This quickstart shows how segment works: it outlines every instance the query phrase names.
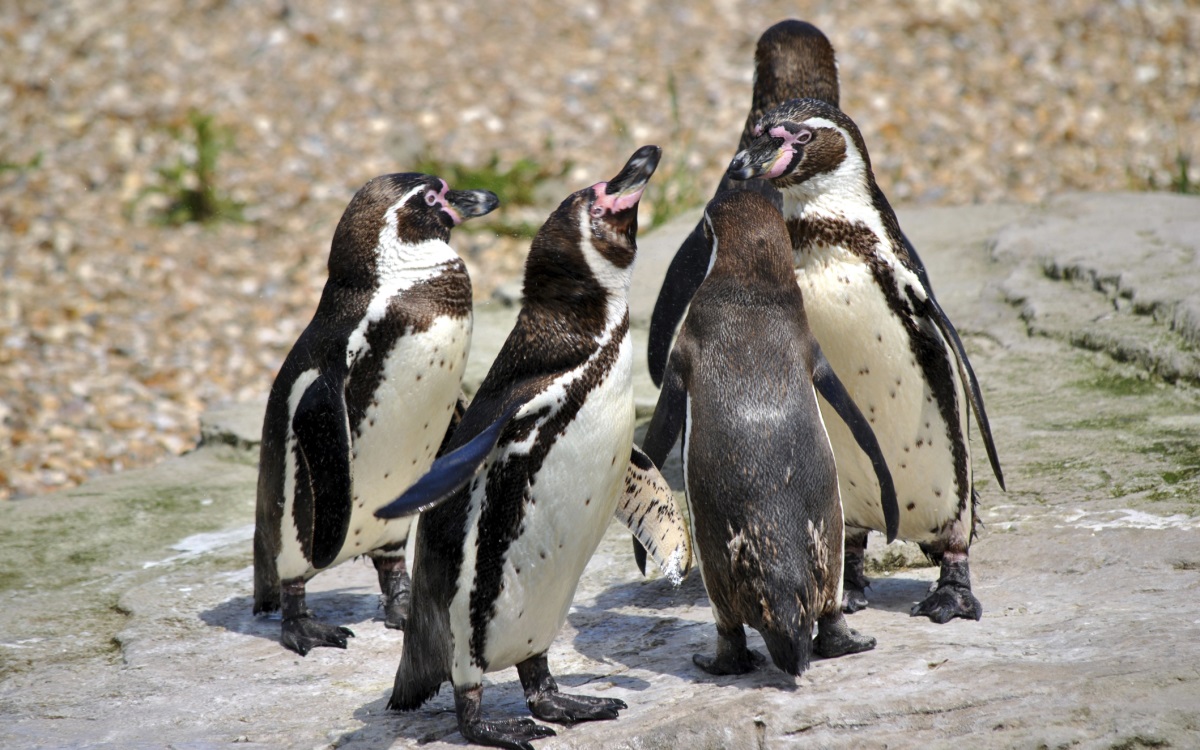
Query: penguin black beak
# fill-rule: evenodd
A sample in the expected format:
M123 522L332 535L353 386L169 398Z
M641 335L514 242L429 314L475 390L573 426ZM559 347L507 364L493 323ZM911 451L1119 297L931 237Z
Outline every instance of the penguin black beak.
M773 146L774 138L766 137L753 142L750 146L737 153L731 161L726 173L730 179L741 181L760 177L766 174L779 158L781 150Z
M606 195L613 196L618 203L622 199L634 198L630 203L636 203L640 196L643 189L655 171L661 158L661 148L653 145L648 145L640 148L632 155L618 175L607 182Z
M592 215L595 220L603 216L614 230L626 232L636 231L637 208L645 187L661 159L661 148L649 144L640 148L632 155L618 175L609 181L592 186L596 196L592 203Z
M446 203L458 213L462 220L483 216L494 210L499 204L499 198L493 193L486 190L448 190L445 195Z

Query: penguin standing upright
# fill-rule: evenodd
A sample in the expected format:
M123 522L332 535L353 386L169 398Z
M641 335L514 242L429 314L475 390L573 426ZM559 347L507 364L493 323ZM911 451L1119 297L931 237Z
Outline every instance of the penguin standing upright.
M738 150L745 148L753 139L753 128L763 114L786 101L802 97L819 98L837 107L839 100L838 70L833 47L827 38L815 25L802 21L790 19L775 23L763 33L757 42L751 107L738 144ZM668 268L651 317L648 339L648 368L654 383L660 385L673 337L689 301L703 279L708 267L708 250L702 219L682 243ZM715 195L729 190L748 189L762 193L778 208L782 208L782 197L768 181L736 181L723 174Z
M581 574L618 506L627 479L654 469L633 447L632 353L627 298L635 258L638 202L661 156L657 146L639 148L616 178L573 193L552 213L533 240L525 268L524 303L516 323L442 456L422 479L379 516L423 510L418 528L410 615L389 708L405 710L419 707L448 680L453 683L459 728L469 742L526 749L530 740L553 735L552 730L531 720L487 720L481 717L482 674L516 665L531 713L542 720L565 723L617 718L622 700L560 694L548 668L546 653L565 618Z
M768 178L784 195L784 211L795 256L795 272L814 334L854 400L873 425L894 477L901 513L898 537L915 542L942 567L935 589L911 611L941 623L955 617L980 619L983 607L971 591L968 556L976 520L968 428L968 408L974 409L994 473L1003 488L1003 479L978 384L956 331L934 297L925 271L899 227L895 214L874 179L865 145L857 126L837 108L813 98L790 101L766 114L755 127L756 139L734 158L727 173L735 179ZM861 565L867 530L884 528L872 467L844 428L827 420L837 462L848 532L846 574L847 610L865 606ZM829 418L829 404L822 403L822 412Z
M492 211L499 201L491 192L451 190L441 178L406 172L375 177L354 195L335 230L328 263L329 276L314 316L287 356L270 392L263 426L254 542L255 614L282 609L282 644L302 655L317 646L345 647L350 630L314 620L305 603L305 583L320 571L354 556L370 554L378 571L388 627L403 628L408 605L408 579L403 556L411 519L382 522L373 513L428 470L459 408L461 381L472 332L471 285L463 262L448 244L452 226Z
M801 293L793 278L789 237L779 211L762 195L747 190L721 193L707 205L703 218L711 268L695 296L670 357L659 399L642 448L659 465L682 430L686 489L695 548L716 621L718 640L716 657L696 655L693 662L713 675L749 672L762 657L747 648L743 623L760 630L775 665L793 676L805 671L812 653L814 624L820 624L814 651L826 658L871 649L876 641L848 628L841 607L843 524L835 461L815 394L820 392L872 460L881 492L880 502L894 536L898 515L890 474L869 424L847 394L808 328Z

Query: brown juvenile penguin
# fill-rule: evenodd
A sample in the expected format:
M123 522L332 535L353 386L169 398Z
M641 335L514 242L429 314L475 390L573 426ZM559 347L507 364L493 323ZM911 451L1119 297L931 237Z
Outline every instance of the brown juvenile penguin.
M793 676L803 672L813 651L813 625L820 624L814 651L828 657L874 648L875 641L848 628L841 607L843 525L836 466L817 398L818 391L835 409L864 451L872 457L883 507L894 523L898 515L890 475L868 422L851 401L808 328L802 297L793 277L789 239L780 213L764 196L745 190L719 194L706 208L703 220L711 269L695 294L668 363L661 393L642 448L660 466L680 433L694 545L716 621L718 642L715 658L697 654L693 662L712 674L744 673L763 658L747 649L743 623L760 631L776 666Z

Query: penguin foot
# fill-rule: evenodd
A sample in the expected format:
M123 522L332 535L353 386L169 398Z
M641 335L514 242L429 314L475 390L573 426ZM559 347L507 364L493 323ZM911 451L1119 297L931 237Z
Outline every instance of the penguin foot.
M860 633L849 627L842 613L838 612L834 615L819 620L817 637L814 642L813 649L816 654L824 658L832 658L849 654L858 653L874 649L876 645L876 638Z
M981 619L983 609L981 603L973 594L969 586L956 582L940 580L933 592L911 609L911 616L927 616L934 623L943 624L957 617L977 621Z
M617 719L619 710L628 708L626 703L618 699L581 695L575 695L558 692L541 693L532 699L527 699L527 704L534 716L545 721L566 724L571 724L584 721Z
M864 575L864 566L867 541L867 532L847 529L845 539L842 611L848 614L864 609L869 605L864 591L870 586L870 580Z
M410 608L411 592L411 580L406 570L404 557L395 558L375 557L374 562L378 576L381 592L381 600L384 611L384 623L386 627L399 630L405 629Z
M481 716L482 685L455 687L455 703L458 726L461 734L471 743L505 748L512 750L533 750L530 741L557 735L553 729L540 725L528 718L518 718L494 720L484 720Z
M410 589L410 580L407 574L402 574L402 584L396 584L394 590L384 593L382 597L385 618L384 623L386 627L399 630L405 630L410 609L411 594Z
M740 654L732 651L723 651L719 647L717 656L709 656L702 654L694 654L692 659L694 664L705 672L716 676L746 674L760 667L766 663L766 659L760 652L744 648Z
M306 614L297 617L285 618L282 623L281 645L305 657L311 649L318 647L330 647L346 649L348 637L354 637L354 633L346 627L323 624Z
M618 718L618 711L628 707L622 700L580 695L572 695L559 692L557 684L549 670L546 656L544 652L517 664L518 675L523 687L527 704L534 716L542 720L565 724L596 720L609 720Z
M865 595L865 591L860 588L850 588L844 586L841 608L842 612L848 614L852 614L868 607L869 603Z
M488 720L459 721L460 733L470 742L474 744L507 748L511 750L534 750L529 741L555 736L556 732L551 728L538 724L531 719Z

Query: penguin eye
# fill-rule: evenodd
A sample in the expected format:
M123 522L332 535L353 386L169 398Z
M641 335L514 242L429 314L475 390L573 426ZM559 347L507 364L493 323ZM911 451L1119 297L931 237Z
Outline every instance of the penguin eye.
M796 143L803 145L808 143L812 139L813 135L812 131L806 129L799 131L796 135Z
M429 190L425 195L425 201L427 205L432 207L437 203L438 195L435 191Z
M605 210L602 206L596 205L592 207L590 212L592 217L599 218L603 216L605 212Z

